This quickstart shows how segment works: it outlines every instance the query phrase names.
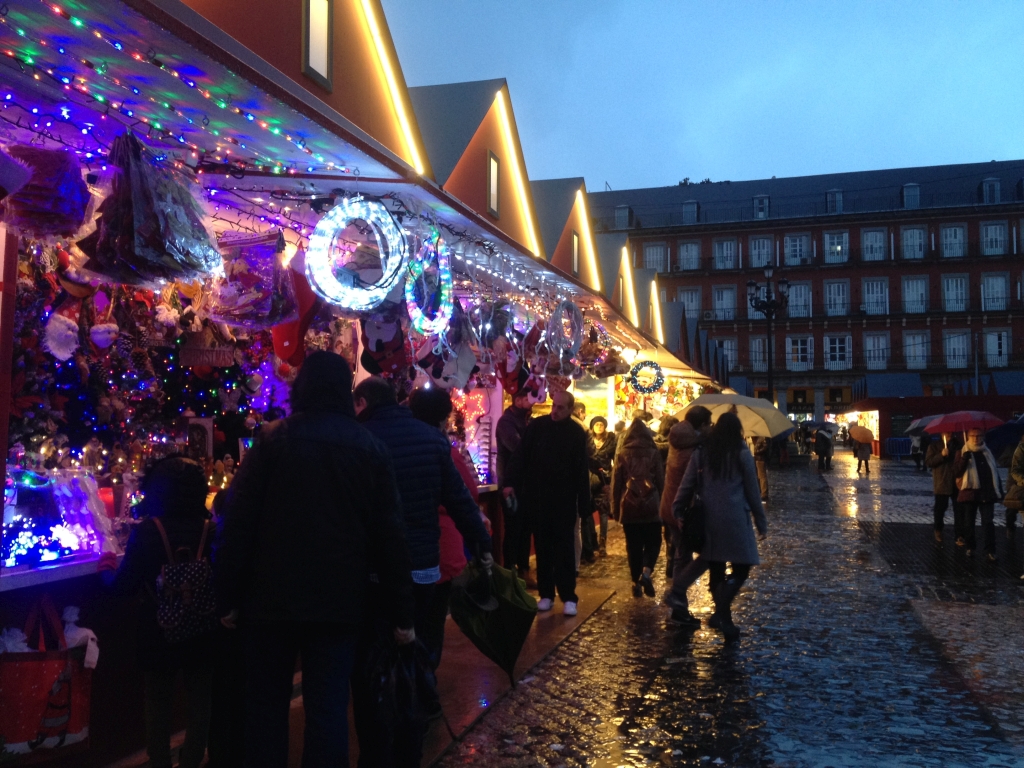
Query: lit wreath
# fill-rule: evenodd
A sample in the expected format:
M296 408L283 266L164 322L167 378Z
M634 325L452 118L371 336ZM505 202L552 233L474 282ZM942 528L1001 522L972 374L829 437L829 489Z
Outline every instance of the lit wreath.
M404 234L384 205L379 202L356 197L346 200L332 209L319 221L310 237L305 259L306 275L313 290L327 302L355 311L370 310L381 304L400 279L408 259L408 245ZM350 272L350 280L340 279L336 269L330 252L337 235L355 220L365 221L373 231L381 258L382 276L378 281L368 286L360 284L357 276Z
M447 328L453 314L453 279L450 264L450 250L436 231L423 244L417 255L410 263L405 283L405 294L408 312L412 326L419 333L429 335L439 333ZM425 270L432 259L436 261L439 274L439 304L434 318L428 318L416 300L414 288L417 282L421 280ZM424 283L424 304L428 303Z
M642 394L651 394L661 389L665 381L665 377L659 364L654 361L642 361L635 364L630 372L630 385L638 392ZM652 369L655 373L655 381L649 386L645 386L640 383L638 377L639 373L645 369Z

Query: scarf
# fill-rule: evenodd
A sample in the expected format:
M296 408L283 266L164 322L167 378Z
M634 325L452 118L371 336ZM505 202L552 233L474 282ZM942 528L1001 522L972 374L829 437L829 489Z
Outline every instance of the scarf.
M1002 498L1004 494L1002 486L1001 478L998 472L994 456L988 447L983 445L980 451L969 451L965 445L964 449L964 453L970 455L972 459L969 463L966 471L963 477L962 489L969 489L980 490L980 478L975 464L976 458L976 454L980 453L984 455L991 471L996 492L998 498Z

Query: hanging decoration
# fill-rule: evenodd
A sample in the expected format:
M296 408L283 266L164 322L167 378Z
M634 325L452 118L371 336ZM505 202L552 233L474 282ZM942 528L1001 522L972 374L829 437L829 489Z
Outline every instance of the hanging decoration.
M651 394L661 389L665 382L665 376L659 364L653 361L642 361L635 364L630 371L630 385L638 392L642 394ZM640 373L645 369L649 369L655 372L655 380L649 385L645 386L641 384L638 377Z
M568 358L574 358L579 352L582 344L584 324L583 316L576 304L568 300L563 300L554 309L547 327L546 339L549 350L557 355ZM568 334L566 330L566 321L569 326Z
M453 310L453 278L450 263L450 249L435 229L429 238L424 242L415 259L411 261L405 283L405 295L411 326L419 333L429 335L443 332L447 327L451 319ZM437 295L431 297L425 272L431 260L435 261L437 266ZM427 317L423 309L436 304L436 310L433 318ZM418 285L422 291L422 304L416 300L416 289Z
M356 197L347 199L332 209L320 220L310 238L306 254L306 274L314 291L328 302L353 311L367 311L380 305L399 281L408 260L408 247L405 235L385 206L379 202ZM357 272L340 259L355 253L355 243L336 245L336 239L348 227L356 221L364 221L372 232L379 252L381 277L375 282L367 286Z

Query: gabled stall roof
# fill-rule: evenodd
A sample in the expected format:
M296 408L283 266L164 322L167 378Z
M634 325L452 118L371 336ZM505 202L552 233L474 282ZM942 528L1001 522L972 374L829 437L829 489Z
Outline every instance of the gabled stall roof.
M550 262L576 201L576 194L581 188L585 190L585 180L581 177L530 181L537 218L537 222L547 259Z
M531 182L534 203L546 257L551 264L565 273L572 274L583 284L595 292L600 293L603 282L589 213L585 181L582 177L556 179ZM577 263L573 269L574 232L578 239Z

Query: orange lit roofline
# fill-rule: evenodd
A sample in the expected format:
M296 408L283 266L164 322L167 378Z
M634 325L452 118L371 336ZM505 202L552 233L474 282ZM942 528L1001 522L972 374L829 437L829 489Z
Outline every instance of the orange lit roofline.
M623 282L624 288L628 293L630 312L630 318L635 328L639 329L640 327L638 311L633 280L632 266L630 261L627 247L623 245L621 253L622 261L625 265L626 278ZM623 301L624 305L627 302Z
M533 219L528 200L519 155L512 134L510 118L503 90L499 90L496 95L502 126L503 135L507 151L512 159L513 177L517 194L526 224L527 233L529 238L529 246L534 256L540 256L539 242L535 232Z
M587 253L588 263L593 279L593 284L591 287L596 293L600 293L601 289L599 272L597 268L596 256L591 233L589 218L586 206L586 201L582 189L578 189L576 194L577 202L580 208L583 224L585 247Z

